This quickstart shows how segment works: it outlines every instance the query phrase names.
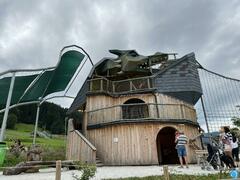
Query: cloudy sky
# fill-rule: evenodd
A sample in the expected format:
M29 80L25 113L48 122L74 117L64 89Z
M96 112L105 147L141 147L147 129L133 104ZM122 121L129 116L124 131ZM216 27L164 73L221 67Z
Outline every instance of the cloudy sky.
M173 1L165 0L131 0L111 1L67 0L69 1L43 0L39 1L15 0L0 0L0 72L10 69L21 68L36 68L54 66L57 62L60 49L64 46L72 44L76 44L83 47L90 55L95 63L105 56L110 56L108 50L113 48L126 49L136 49L140 54L147 55L154 53L158 51L165 52L175 52L179 54L179 57L191 52L195 52L198 61L207 68L228 76L240 78L240 0L234 0L230 1L222 0L203 0L199 1L193 0L177 0ZM79 86L75 85L73 94L77 92ZM82 76L86 76L85 72Z

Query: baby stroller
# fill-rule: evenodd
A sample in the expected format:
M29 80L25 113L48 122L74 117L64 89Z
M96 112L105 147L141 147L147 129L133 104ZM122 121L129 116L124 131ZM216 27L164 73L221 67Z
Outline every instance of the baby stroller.
M208 155L205 154L201 157L200 162L201 167L204 171L204 169L208 170L212 170L212 166L215 170L217 170L221 167L220 162L218 147L214 145L208 144L207 145L207 149Z
M222 145L219 145L215 142L211 143L213 144L207 144L208 156L206 160L207 160L206 167L201 169L205 169L210 170L211 168L211 166L216 170L220 169L219 170L224 168L225 165L228 168L235 168L235 166L234 162L232 158L226 155L225 154L221 146Z
M218 167L220 167L219 164L220 160L219 162L219 153L220 155L218 147L213 145L207 144L207 146L208 156L206 160L207 160L208 164L207 169L212 169L209 167L210 165L216 170L218 170Z

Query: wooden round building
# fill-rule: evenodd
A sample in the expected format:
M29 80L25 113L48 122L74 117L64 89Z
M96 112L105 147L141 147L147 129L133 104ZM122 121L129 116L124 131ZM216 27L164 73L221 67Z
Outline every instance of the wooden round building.
M67 159L76 160L91 163L95 163L96 159L101 161L105 165L143 165L166 164L178 164L178 160L174 142L176 130L184 131L187 136L191 139L198 136L199 130L196 113L194 106L200 97L202 92L194 54L192 53L178 59L174 54L157 53L150 56L144 56L140 55L134 50L123 51L117 50L110 50L110 52L118 56L117 58L105 58L98 62L92 69L87 79L84 83L68 112L80 111L83 115L81 123L77 125L74 120L70 119L68 128ZM190 163L197 162L194 153L194 149L200 147L200 141L196 140L194 143L190 143L187 150Z

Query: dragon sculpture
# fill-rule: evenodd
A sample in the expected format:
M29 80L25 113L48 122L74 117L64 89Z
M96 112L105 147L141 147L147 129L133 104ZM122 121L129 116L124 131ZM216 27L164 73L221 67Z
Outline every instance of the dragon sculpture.
M140 73L144 74L149 73L147 74L152 73L152 67L155 65L160 64L163 66L167 63L169 54L163 53L158 52L153 55L148 56L144 56L137 53L137 51L133 50L124 50L112 49L114 50L109 50L109 52L115 55L117 55L117 58L105 58L100 61L97 65L95 69L96 73L100 75L115 76L124 75L134 73Z

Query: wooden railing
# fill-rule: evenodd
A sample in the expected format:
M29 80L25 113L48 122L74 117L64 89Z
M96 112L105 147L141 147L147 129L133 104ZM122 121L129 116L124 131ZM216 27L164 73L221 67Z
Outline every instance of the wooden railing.
M85 138L83 134L81 134L78 130L74 130L72 124L72 120L69 120L68 134L67 141L67 145L66 156L67 160L71 160L83 162L83 163L94 164L96 163L96 148Z
M88 120L88 125L92 125L108 123L119 121L128 121L151 120L155 120L159 121L160 120L164 121L171 120L188 120L196 123L197 122L196 117L196 113L195 109L188 106L184 104L158 104L150 103L146 104L144 103L140 103L138 104L116 105L117 106L108 107L94 110L90 111L87 112Z
M92 79L88 81L89 85L89 92L92 93L103 92L113 94L118 94L141 91L154 89L152 77L144 77L140 78L137 78L124 80L116 81L111 81L105 78L98 78Z

